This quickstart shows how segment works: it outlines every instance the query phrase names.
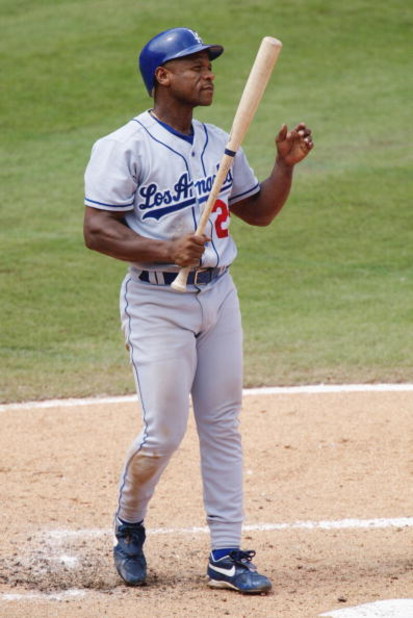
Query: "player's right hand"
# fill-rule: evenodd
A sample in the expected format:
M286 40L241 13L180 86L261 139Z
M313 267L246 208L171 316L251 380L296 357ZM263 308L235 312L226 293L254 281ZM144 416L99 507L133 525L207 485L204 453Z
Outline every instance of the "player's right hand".
M201 235L189 234L191 235L186 235L171 241L171 256L174 263L180 267L199 267L202 256L205 250L205 244L211 239L205 235Z

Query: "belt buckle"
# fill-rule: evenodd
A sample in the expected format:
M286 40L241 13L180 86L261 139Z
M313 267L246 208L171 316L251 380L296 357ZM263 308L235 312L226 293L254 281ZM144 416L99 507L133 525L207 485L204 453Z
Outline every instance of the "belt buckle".
M207 274L208 273L208 269L199 269L194 272L194 285L205 285L210 281L198 281L198 276L203 274Z

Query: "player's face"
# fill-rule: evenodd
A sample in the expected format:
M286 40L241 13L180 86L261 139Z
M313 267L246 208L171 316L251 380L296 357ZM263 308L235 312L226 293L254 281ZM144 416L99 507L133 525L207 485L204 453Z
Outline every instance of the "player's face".
M167 62L164 66L167 70L169 75L170 94L178 101L186 105L199 106L197 105L206 106L212 103L214 89L213 82L215 76L212 71L211 63L207 52L201 52L184 58Z

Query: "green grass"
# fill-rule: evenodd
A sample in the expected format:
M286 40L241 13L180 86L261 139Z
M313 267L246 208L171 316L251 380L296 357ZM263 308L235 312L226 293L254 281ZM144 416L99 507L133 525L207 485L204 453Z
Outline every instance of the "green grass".
M241 0L224 3L183 0L178 6L162 0L154 4L128 0L3 0L0 11L3 27L0 49L2 70L0 177L1 183L1 401L132 392L133 384L120 330L118 314L118 290L126 265L85 250L82 237L83 174L93 142L151 104L136 73L136 57L143 42L161 29L184 24L197 29L207 41L225 44L226 52L216 63L216 93L213 107L198 110L197 116L229 129L237 103L262 36L273 35L285 43L275 72L243 146L260 179L268 174L274 158L273 136L284 121L291 125L304 119L313 129L316 146L309 159L297 168L292 196L273 226L256 230L235 219L232 223L240 254L232 270L239 289L245 329L245 386L318 382L411 381L413 365L411 339L413 316L411 100L409 88L412 71L410 44L413 9L400 0L394 2L291 0L287 2Z

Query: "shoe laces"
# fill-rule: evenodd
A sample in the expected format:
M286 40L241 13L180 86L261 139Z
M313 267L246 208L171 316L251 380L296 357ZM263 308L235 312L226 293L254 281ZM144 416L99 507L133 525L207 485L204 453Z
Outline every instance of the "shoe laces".
M239 550L233 550L229 555L233 562L237 565L252 571L256 571L256 568L252 561L256 553L254 550L245 550L247 551Z

